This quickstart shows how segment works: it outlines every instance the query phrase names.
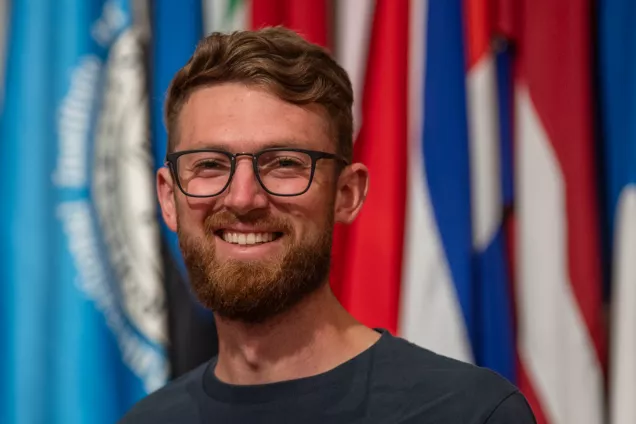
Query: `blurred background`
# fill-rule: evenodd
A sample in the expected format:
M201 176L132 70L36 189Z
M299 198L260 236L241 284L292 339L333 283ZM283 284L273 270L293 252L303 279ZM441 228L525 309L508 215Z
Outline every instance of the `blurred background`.
M176 239L161 223L154 191L154 172L164 161L166 136L162 120L163 97L174 72L186 63L198 40L207 33L282 24L329 48L349 73L355 90L355 158L370 167L371 185L367 202L355 224L335 229L331 285L344 306L368 326L381 327L434 351L495 370L517 384L529 400L540 424L636 424L636 118L636 2L623 0L0 0L0 423L114 423L138 400L209 358L217 351L213 317L192 298Z

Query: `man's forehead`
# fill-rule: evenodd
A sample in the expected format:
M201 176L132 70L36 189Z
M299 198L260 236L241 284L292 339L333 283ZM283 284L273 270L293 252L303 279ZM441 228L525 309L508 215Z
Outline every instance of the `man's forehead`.
M328 114L323 108L317 105L299 106L283 101L265 90L236 84L203 88L193 93L183 107L179 121L180 133L180 144L187 145L187 149L196 148L227 148L232 151L241 148L296 147L323 149L327 147L332 138Z

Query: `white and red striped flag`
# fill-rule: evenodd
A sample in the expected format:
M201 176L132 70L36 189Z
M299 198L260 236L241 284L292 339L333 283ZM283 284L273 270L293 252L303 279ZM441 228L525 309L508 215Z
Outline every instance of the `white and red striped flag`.
M520 368L520 385L532 406L540 423L561 424L598 424L603 422L603 370L605 345L602 322L600 253L592 127L590 6L587 0L526 0L517 3L517 71L515 87L516 139L517 258L516 289Z

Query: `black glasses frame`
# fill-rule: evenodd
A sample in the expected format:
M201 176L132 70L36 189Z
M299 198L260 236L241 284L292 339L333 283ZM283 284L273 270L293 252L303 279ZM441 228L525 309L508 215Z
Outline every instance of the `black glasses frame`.
M313 180L317 161L321 159L333 159L339 161L346 166L349 164L347 160L340 156L332 153L304 149L279 147L281 148L269 148L253 153L242 152L238 153L231 153L227 151L218 149L205 149L187 150L175 152L166 155L166 160L165 164L170 170L181 192L186 196L198 198L206 198L218 196L226 190L232 181L236 168L237 158L241 156L248 156L252 158L253 170L257 180L263 189L270 195L285 197L292 197L302 195L308 191ZM311 171L307 186L303 191L295 194L281 194L270 191L265 185L261 179L258 164L258 160L262 154L278 151L286 151L303 153L308 155L311 159ZM182 187L178 171L178 157L192 153L205 153L203 152L218 153L227 156L230 160L230 174L227 182L225 186L215 194L207 195L194 195L189 193Z

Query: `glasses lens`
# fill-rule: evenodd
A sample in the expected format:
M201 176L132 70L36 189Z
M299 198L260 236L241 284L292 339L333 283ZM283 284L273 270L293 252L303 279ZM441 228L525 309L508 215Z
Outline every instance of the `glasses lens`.
M231 170L231 161L227 154L219 152L194 152L179 156L177 164L181 186L186 193L193 196L212 196L220 193L225 187L229 179Z
M259 177L267 190L275 194L284 195L295 195L304 192L308 187L310 183L312 164L312 159L308 154L294 151L269 151L261 154L258 158Z

